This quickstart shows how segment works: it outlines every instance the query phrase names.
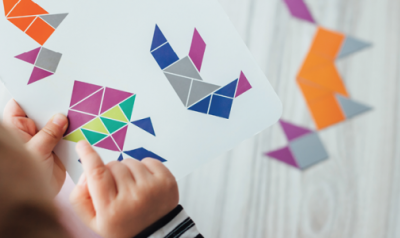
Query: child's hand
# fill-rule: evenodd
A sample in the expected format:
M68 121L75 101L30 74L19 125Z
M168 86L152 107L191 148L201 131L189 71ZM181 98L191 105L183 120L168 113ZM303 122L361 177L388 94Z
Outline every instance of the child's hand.
M121 162L116 161L105 165L99 156L86 141L80 141L77 146L77 151L81 159L84 170L84 172L78 184L71 195L71 202L75 210L87 225L105 238L132 238L170 212L178 205L179 195L176 180L169 170L159 161L152 159L146 159L141 162L133 159L128 159Z
M45 176L49 182L53 190L54 197L60 190L66 178L66 172L63 165L57 156L53 151L54 148L61 139L68 126L68 121L66 117L60 114L55 115L46 125L41 131L38 131L36 126L32 119L27 118L25 113L17 103L12 98L8 103L4 111L3 119L5 127L6 126L15 132L25 144L27 151L33 155L33 157L38 159L39 165L43 167L46 173Z

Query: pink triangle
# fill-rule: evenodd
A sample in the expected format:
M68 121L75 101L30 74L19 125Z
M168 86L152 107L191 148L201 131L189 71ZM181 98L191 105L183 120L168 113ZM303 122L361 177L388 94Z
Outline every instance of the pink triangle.
M32 72L31 76L29 80L28 85L43 79L52 75L54 74L52 73L39 68L35 67L34 68Z
M29 63L31 64L35 64L37 57L41 49L41 47L38 48L33 50L19 55L14 57L16 58Z
M106 88L102 107L101 112L101 114L120 103L121 102L133 95L133 93L130 93L114 89L108 88Z
M236 93L235 98L246 92L252 88L252 87L243 72L241 72L241 73L238 84Z
M75 81L71 100L70 107L74 106L74 105L90 95L102 88L101 86L91 84L78 81Z
M289 141L292 141L298 138L307 134L312 133L312 131L306 128L300 127L284 121L280 119L280 123L284 131L286 136Z
M72 108L72 109L88 113L96 115L100 114L99 113L100 107L103 95L104 90L105 89L101 90L96 93L78 104Z
M71 110L68 112L69 126L65 135L67 135L72 132L76 130L78 128L82 126L88 122L95 118L95 116L84 114L79 112L71 111Z
M267 153L265 154L268 156L274 158L278 160L294 167L299 168L295 159L289 147L284 147L284 148Z
M118 131L113 134L112 136L117 144L121 150L122 152L124 145L127 132L128 126L125 126L125 127Z
M107 138L96 144L95 146L100 148L107 149L113 151L120 151L111 137L107 137Z

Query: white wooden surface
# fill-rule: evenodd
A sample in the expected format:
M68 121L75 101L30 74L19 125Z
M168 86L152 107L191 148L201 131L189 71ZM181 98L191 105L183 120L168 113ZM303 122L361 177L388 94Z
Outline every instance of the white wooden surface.
M400 0L307 0L314 16L321 26L349 34L373 43L374 47L336 63L352 97L374 107L374 111L323 131L320 134L330 154L330 159L305 172L300 172L263 156L262 153L286 144L283 133L277 125L244 142L229 152L180 181L181 202L192 217L205 237L248 238L355 238L400 237L400 149L399 127L400 111ZM284 119L310 128L314 127L303 98L295 82L295 77L309 48L315 32L316 26L292 18L281 0L220 0L223 7L284 103ZM0 106L9 98L2 85L0 87Z

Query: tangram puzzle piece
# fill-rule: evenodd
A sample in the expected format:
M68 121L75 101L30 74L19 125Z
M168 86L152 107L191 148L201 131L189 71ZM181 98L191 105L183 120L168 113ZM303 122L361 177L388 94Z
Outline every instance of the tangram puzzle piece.
M304 170L318 163L327 159L328 155L317 133L302 127L297 126L287 122L281 120L280 123L289 141L289 145L283 148L273 151L264 154L285 163L296 168Z
M78 81L75 81L71 98L70 108L68 113L69 127L65 135L64 139L73 142L78 142L82 140L87 140L91 145L112 151L121 152L121 156L117 160L123 160L122 153L124 150L126 137L132 114L136 98L135 94L114 89ZM125 153L138 160L144 159L140 156L150 157L164 161L166 161L159 156L142 148ZM141 120L137 120L131 123L155 136L155 132L152 123L151 118L146 118ZM31 55L27 55L23 60L33 62Z
M312 23L316 23L309 9L304 1L305 0L284 0L284 1L288 8L292 16L301 20L307 21Z
M156 159L162 162L166 162L167 161L163 158L154 153L143 148L139 148L134 150L128 151L124 151L125 154L131 157L140 161L146 158L151 158Z
M195 29L190 50L189 55L181 59L177 55L168 41L158 26L156 24L151 49L151 53L173 88L184 106L189 110L205 114L213 115L222 118L229 119L234 99L245 93L252 88L250 83L242 71L239 78L223 87L209 83L204 82L200 74L206 48L206 44L199 32Z

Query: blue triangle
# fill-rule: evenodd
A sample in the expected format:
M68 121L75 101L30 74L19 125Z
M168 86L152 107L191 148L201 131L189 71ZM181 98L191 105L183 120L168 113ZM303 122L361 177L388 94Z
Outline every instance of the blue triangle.
M167 40L159 28L157 24L155 30L152 43L151 50L152 51L163 44L167 42Z
M236 80L235 80L222 88L216 92L214 93L219 95L226 96L232 98L234 97L236 91L238 80L237 78Z
M118 161L123 161L124 159L122 153L121 153L118 159Z
M144 130L149 133L155 136L156 136L155 133L152 123L150 116L149 118L142 119L131 123L133 124Z
M190 110L198 112L207 114L211 98L211 95L209 95L209 96L197 103L191 107L187 109Z
M151 158L156 159L162 162L166 162L168 160L166 160L152 152L147 150L143 148L139 148L134 150L129 151L125 151L124 153L131 157L140 161L141 161L146 158Z

